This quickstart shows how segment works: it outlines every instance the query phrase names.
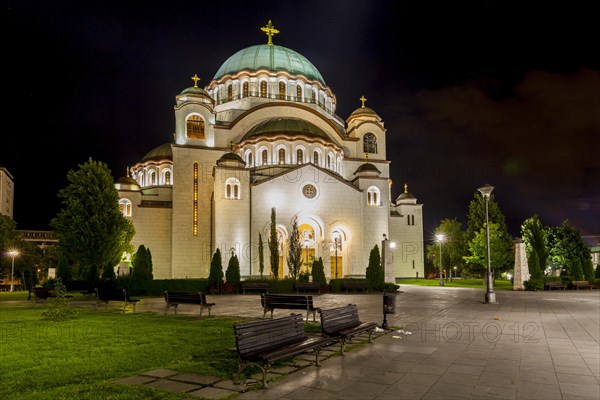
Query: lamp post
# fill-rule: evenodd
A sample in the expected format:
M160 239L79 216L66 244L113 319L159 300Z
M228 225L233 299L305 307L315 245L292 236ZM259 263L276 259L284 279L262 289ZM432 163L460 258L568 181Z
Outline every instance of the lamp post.
M338 231L334 231L333 234L334 241L335 261L335 278L338 279L338 258L337 253L338 247L339 233Z
M11 256L12 256L12 262L11 275L11 279L10 292L14 292L14 261L15 257L19 255L19 252L15 250L12 250L7 253Z
M436 237L439 243L440 253L439 265L439 269L440 277L439 286L444 286L443 278L442 261L442 243L444 239L445 238L443 234L437 234Z
M485 303L492 304L496 304L496 295L493 289L493 279L491 267L490 246L489 223L489 214L488 207L489 199L494 187L488 184L487 184L477 189L482 195L484 199L485 204L486 226L487 252L487 267Z
M454 279L456 279L457 275L457 267L455 266L453 267L454 271ZM452 280L452 274L451 276L451 282Z
M306 268L308 271L309 260L308 253L308 249L309 241L307 238L304 242L305 246L305 251L306 256L305 258Z

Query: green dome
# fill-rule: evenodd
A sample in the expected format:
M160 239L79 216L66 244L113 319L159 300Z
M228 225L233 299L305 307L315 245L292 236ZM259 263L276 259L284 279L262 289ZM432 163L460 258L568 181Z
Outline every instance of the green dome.
M325 86L325 82L321 74L311 62L300 54L288 48L280 46L263 44L264 45L256 45L240 50L225 61L214 76L213 80L217 80L228 74L233 74L243 71L256 71L260 69L266 69L272 71L285 71L295 75L302 75L312 80L316 80Z
M291 118L277 117L269 119L258 124L247 132L242 139L242 141L259 136L271 136L281 134L285 134L290 136L301 135L311 137L317 137L322 139L329 140L329 138L325 132L313 124L304 120L297 118Z
M351 113L351 117L361 115L373 115L377 116L377 114L372 108L368 107L364 106L366 107L360 107L356 109Z
M141 161L142 162L153 160L173 160L172 148L170 143L166 143L155 148L146 154Z

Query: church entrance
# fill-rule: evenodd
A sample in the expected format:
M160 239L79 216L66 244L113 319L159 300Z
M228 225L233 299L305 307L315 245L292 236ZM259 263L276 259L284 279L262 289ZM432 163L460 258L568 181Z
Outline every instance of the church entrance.
M314 230L312 226L308 224L302 224L298 227L299 235L302 247L301 258L302 264L299 272L311 274L312 270L312 266L315 258L315 235Z
M343 276L343 272L342 257L340 256L337 257L337 264L335 255L330 257L331 271L331 276L330 274L331 279L342 278Z

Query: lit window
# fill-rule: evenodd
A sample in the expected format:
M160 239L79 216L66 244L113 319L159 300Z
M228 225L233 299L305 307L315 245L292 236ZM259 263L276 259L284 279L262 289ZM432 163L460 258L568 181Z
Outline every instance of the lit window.
M248 82L244 82L243 85L243 97L248 97L249 91L249 86Z
M247 167L251 167L252 165L253 157L251 152L249 152L247 158Z
M285 98L285 93L286 89L285 84L282 80L280 83L279 81L279 99L284 100Z
M233 97L233 89L232 85L229 85L227 89L227 95L228 101L232 101Z
M199 170L198 172L199 166L198 162L194 162L193 167L193 235L196 236L198 235L198 196Z
M260 97L267 97L267 85L266 81L262 81L260 84Z
M167 185L171 185L171 172L170 170L166 170L164 173L164 184Z
M379 206L380 194L379 189L373 186L368 188L367 193L367 204L370 206Z
M281 148L282 149L279 149L278 155L279 161L278 159L279 164L285 164L285 149Z
M302 164L303 162L303 151L302 149L298 149L297 152L297 164Z
M364 135L363 140L363 152L365 153L369 153L376 154L377 152L377 140L376 136L372 133L368 133Z
M262 165L266 165L268 162L268 155L267 150L263 150L262 153Z
M132 204L130 200L128 199L123 198L119 200L119 209L123 216L127 217L131 217L132 215Z
M156 174L154 170L150 170L148 174L149 178L149 185L153 186L156 185Z
M312 99L311 97L312 103L316 103L316 91L313 91L312 94Z
M302 101L302 89L300 85L297 85L297 95L296 93L297 99L298 101Z
M234 178L228 178L225 183L225 198L228 199L236 200L240 199L240 183L238 179Z
M205 124L203 119L198 115L193 115L188 118L186 126L187 130L187 137L194 139L205 139Z
M313 156L313 162L315 165L319 165L319 153L316 151L314 151Z

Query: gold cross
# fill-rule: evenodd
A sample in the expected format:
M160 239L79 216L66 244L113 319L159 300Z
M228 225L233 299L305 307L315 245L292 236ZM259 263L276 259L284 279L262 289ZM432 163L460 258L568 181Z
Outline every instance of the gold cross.
M361 96L362 97L358 99L362 102L362 104L361 108L364 108L365 106L365 102L367 99L363 96L365 95Z
M408 193L407 188L407 183L405 183L404 186L404 193Z
M280 33L272 24L271 20L269 20L267 26L261 28L261 31L265 32L267 34L268 38L268 45L273 45L272 38L274 35Z
M197 75L196 73L191 79L194 81L194 88L198 88L197 83L200 79Z
M129 177L130 177L130 169L128 165L126 168L126 176Z

